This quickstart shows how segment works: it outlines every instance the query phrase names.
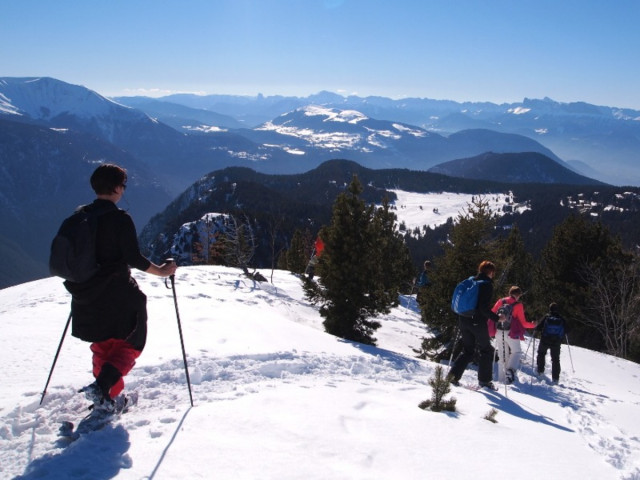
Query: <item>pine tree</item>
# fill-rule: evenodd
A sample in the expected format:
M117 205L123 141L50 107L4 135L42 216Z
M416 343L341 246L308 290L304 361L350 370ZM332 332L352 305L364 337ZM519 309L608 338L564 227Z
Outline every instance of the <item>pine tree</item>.
M413 276L413 267L409 251L400 234L397 227L397 216L390 209L389 199L385 197L380 207L375 210L371 232L372 240L372 255L375 260L372 265L375 269L371 276L380 279L380 290L376 298L381 302L380 311L388 313L388 306L397 306L399 302L399 288Z
M229 224L224 236L220 239L223 247L225 264L231 266L241 268L246 275L250 276L248 269L251 260L255 254L256 246L255 236L248 217L244 223L240 222L234 215L229 215Z
M368 344L375 344L374 334L381 324L372 318L381 313L388 313L391 306L397 305L399 288L402 281L402 270L406 267L409 256L395 228L395 215L390 212L386 201L380 209L366 205L360 197L363 189L355 174L346 192L338 196L334 204L331 224L321 230L320 235L326 245L317 265L318 283L306 281L305 292L310 300L320 303L320 313L325 319L323 323L327 332L342 338Z
M634 274L635 278L626 286L618 282L623 279L628 267L633 264L633 256L623 251L620 239L612 236L607 228L599 222L595 222L579 215L572 215L556 228L551 239L542 251L541 260L536 270L535 295L540 313L545 311L548 304L553 301L559 305L561 314L568 322L574 344L597 350L609 349L607 335L619 336L620 332L610 331L604 324L607 315L601 308L611 303L633 305L636 297L638 277ZM628 285L630 295L612 300Z
M300 229L296 229L293 234L290 247L286 254L286 260L287 268L290 272L301 274L305 272L310 257L311 233L307 230L303 233Z
M496 243L492 237L495 224L495 215L490 212L488 200L477 196L456 219L452 228L448 242L444 247L444 255L435 259L431 280L432 284L420 298L421 318L433 334L423 340L421 356L435 361L439 361L451 355L457 327L457 317L451 310L451 296L456 285L463 279L476 274L478 265L483 261L495 259Z
M534 269L534 261L532 255L526 250L522 236L517 225L513 225L507 237L497 242L497 247L494 259L494 263L500 266L500 271L494 283L494 288L498 297L506 296L509 288L514 285L518 286L527 294L526 299L527 303L533 303L533 295L531 291L533 282L532 273Z
M456 398L445 400L445 396L450 393L451 387L449 382L444 375L442 366L438 365L435 370L434 377L430 379L428 383L432 388L432 398L424 401L419 404L420 409L429 409L436 412L447 411L456 412Z

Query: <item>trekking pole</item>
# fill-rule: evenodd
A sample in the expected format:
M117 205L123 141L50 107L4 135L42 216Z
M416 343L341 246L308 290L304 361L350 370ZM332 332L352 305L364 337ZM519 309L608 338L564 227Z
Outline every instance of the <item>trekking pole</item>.
M504 387L505 389L505 397L508 397L507 384L506 380L507 380L506 358L506 348L505 331L506 330L502 329L502 339L503 353L502 357L503 365L503 370L505 381Z
M528 354L529 349L531 346L532 341L533 337L533 335L531 335L531 339L530 337L527 348L525 352L524 357L526 360L526 357Z
M535 334L536 333L532 334L533 343L532 360L532 369L534 373L534 375L537 371L535 367L535 359L536 355L535 346L535 341L536 339ZM533 374L530 378L530 385L532 385L533 381Z
M413 292L415 289L416 284L416 280L415 277L412 283L411 289L407 303L407 309L409 309L409 305L411 301L412 298L413 300ZM415 300L415 302L418 309L419 311L419 305L417 301L417 294Z
M46 393L55 366L57 362L58 357L62 347L63 342L65 337L72 317L72 313L70 312L69 316L67 321L62 335L53 361L46 383L42 393L40 401L41 406Z
M574 364L573 363L570 346L567 334L565 334L565 338L567 343L567 346L571 363L572 368L572 372L575 374Z
M452 345L452 349L449 361L449 367L452 363L453 355L454 355L455 347L456 347L459 335L460 332L459 327L456 326L456 333L454 337L454 341Z
M191 406L193 407L193 402L190 379L187 363L186 354L184 344L182 331L180 318L179 314L176 294L175 287L175 274L170 276L171 283L171 287L173 294L174 303L176 312L178 327L180 338L181 345L184 365L186 377L189 393L190 401ZM165 278L165 286L169 288L167 284ZM167 259L167 262L172 261L172 259Z
M495 369L496 358L497 352L497 348L495 347L493 347L493 351L492 366L492 381Z

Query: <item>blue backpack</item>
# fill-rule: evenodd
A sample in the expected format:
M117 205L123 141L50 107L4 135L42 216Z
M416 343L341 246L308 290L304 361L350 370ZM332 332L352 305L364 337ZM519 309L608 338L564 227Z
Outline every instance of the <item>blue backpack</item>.
M451 302L451 308L456 314L467 317L472 317L477 308L478 300L479 284L487 282L484 280L478 280L473 276L472 276L462 281L455 287Z
M558 316L548 316L545 320L542 335L549 337L564 337L564 322L562 318Z

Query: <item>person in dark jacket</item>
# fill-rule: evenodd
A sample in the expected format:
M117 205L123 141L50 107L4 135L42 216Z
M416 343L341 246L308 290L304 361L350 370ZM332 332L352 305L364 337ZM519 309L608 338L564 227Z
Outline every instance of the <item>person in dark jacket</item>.
M562 341L566 333L566 321L560 314L557 304L554 302L549 305L549 311L538 323L535 329L535 333L540 333L540 341L537 353L537 370L538 376L543 376L545 368L545 361L547 350L550 351L552 367L552 381L556 384L559 380L561 370L560 361L560 353Z
M429 272L431 269L431 261L426 260L423 265L423 269L417 278L415 284L418 287L427 287L431 285L431 282L429 278Z
M495 265L489 261L484 261L479 264L476 280L482 281L479 287L477 308L472 317L458 316L458 324L463 348L449 372L447 377L452 384L458 385L463 373L474 356L476 349L479 355L478 362L478 382L480 387L485 387L495 390L496 388L492 381L493 351L487 325L488 318L495 321L501 320L499 316L491 310L493 293L493 279L496 269Z
M416 302L424 308L424 304L426 303L427 291L431 284L429 276L432 265L431 261L425 259L423 266L423 270L415 280L414 283L418 290L416 296Z
M170 261L157 266L140 253L135 226L130 216L115 205L125 193L127 178L126 171L117 165L103 163L93 173L89 182L98 197L84 209L91 211L98 211L96 237L96 258L100 268L97 274L84 283L65 281L64 285L71 294L72 335L84 341L91 342L94 382L80 390L90 400L94 402L94 409L112 410L116 408L114 400L124 389L123 377L131 370L145 345L147 332L146 298L131 275L130 267L162 277L168 277L176 272L176 264Z

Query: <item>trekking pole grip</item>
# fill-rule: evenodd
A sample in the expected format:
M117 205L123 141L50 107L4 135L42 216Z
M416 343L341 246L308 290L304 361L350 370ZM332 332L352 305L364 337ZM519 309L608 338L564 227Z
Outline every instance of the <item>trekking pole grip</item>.
M167 279L166 276L164 280L166 288L171 289L175 289L175 274L173 274L168 277L169 278L171 282L171 286L167 283ZM175 262L174 261L174 259L170 257L170 258L165 259L165 263Z

